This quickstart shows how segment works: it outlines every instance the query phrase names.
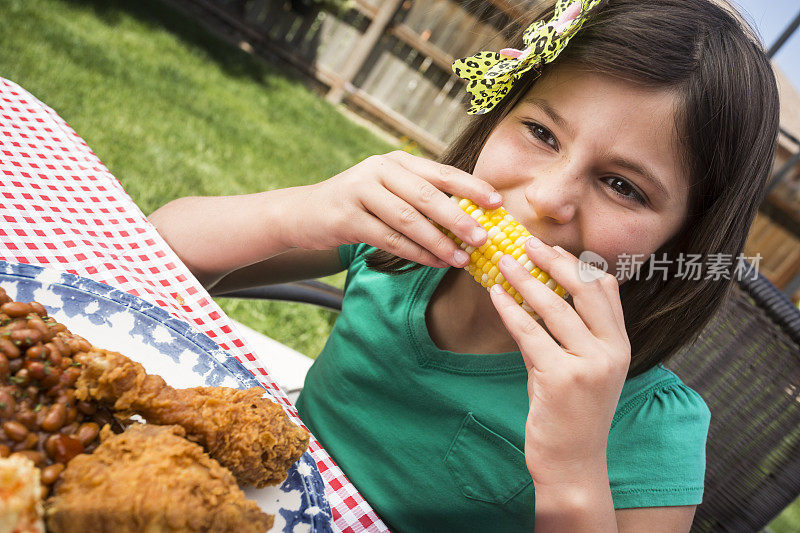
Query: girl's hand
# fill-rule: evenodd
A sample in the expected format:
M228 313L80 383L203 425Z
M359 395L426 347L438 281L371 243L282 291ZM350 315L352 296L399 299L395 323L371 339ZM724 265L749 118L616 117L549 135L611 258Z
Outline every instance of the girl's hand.
M594 281L582 281L579 275L579 264L585 269L592 268L564 250L543 244L532 246L536 239L526 241L526 252L529 258L572 295L574 308L530 274L512 258L504 257L500 262L501 273L541 318L550 334L526 312L497 284L491 292L491 298L506 327L519 346L528 370L529 411L525 434L526 463L536 485L564 486L583 484L604 477L607 484L606 446L611 424L630 363L631 349L625 327L617 279L612 275L593 268Z
M329 249L339 245L363 242L407 259L433 267L466 266L469 256L433 225L434 220L469 244L480 247L488 237L483 227L447 197L446 192L468 198L486 208L498 208L502 202L500 195L486 182L456 168L434 162L398 150L388 154L370 157L351 168L323 182L303 188L307 193L299 202L296 222L290 227L288 238L292 246L310 249Z

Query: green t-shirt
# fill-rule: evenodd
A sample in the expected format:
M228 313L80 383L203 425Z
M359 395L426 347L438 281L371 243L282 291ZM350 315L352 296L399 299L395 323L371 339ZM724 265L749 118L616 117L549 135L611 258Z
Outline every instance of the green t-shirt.
M297 407L301 417L351 481L393 531L532 531L534 522L534 491L523 453L524 430L528 409L525 366L519 351L496 354L463 354L439 349L430 338L424 317L431 296L447 270L428 267L395 277L367 269L363 257L375 248L360 244L339 247L342 266L348 269L343 307L326 344L308 374ZM702 398L668 370L660 365L625 382L610 431L607 449L608 475L615 508L700 504L704 487L705 445L710 413Z

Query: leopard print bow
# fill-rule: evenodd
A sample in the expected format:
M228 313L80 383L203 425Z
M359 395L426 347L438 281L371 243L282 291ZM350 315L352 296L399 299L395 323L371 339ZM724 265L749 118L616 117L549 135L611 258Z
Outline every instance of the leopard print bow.
M582 26L587 17L587 13L603 0L557 0L553 17L550 21L537 21L525 30L523 37L525 48L521 50L506 48L498 52L482 51L472 56L456 60L453 64L453 70L457 76L467 81L467 90L471 97L468 114L483 114L488 112L507 95L516 80L533 67L538 68L555 59Z

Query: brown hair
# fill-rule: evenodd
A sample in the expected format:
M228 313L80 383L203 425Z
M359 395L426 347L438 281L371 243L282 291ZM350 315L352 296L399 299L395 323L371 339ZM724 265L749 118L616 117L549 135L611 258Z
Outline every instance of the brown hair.
M652 88L676 90L681 102L676 120L690 181L688 217L673 237L653 254L655 258L668 258L669 275L628 280L619 288L633 357L628 376L632 377L667 359L696 337L728 295L732 284L724 279L687 280L676 275L678 253L703 255L704 259L716 254L734 261L742 253L750 227L761 202L771 166L778 130L779 113L777 88L770 62L751 29L724 8L708 0L609 0L598 7L552 65L566 62ZM472 118L439 161L471 173L486 140L496 126L536 82L537 73L531 71L516 82L510 94L489 113ZM383 251L375 251L366 260L371 269L398 275L423 266ZM515 24L520 29L514 40L521 44L521 31L533 21L552 17L553 7L551 1L547 9Z

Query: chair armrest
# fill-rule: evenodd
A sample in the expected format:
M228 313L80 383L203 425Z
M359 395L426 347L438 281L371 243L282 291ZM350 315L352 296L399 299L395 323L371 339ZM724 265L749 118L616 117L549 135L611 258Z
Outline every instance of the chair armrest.
M783 329L796 344L800 345L800 312L787 296L762 275L758 273L754 278L743 277L738 283L766 314Z
M339 313L342 307L343 291L326 283L314 280L304 280L295 282L268 285L214 295L219 297L289 301L316 305Z

